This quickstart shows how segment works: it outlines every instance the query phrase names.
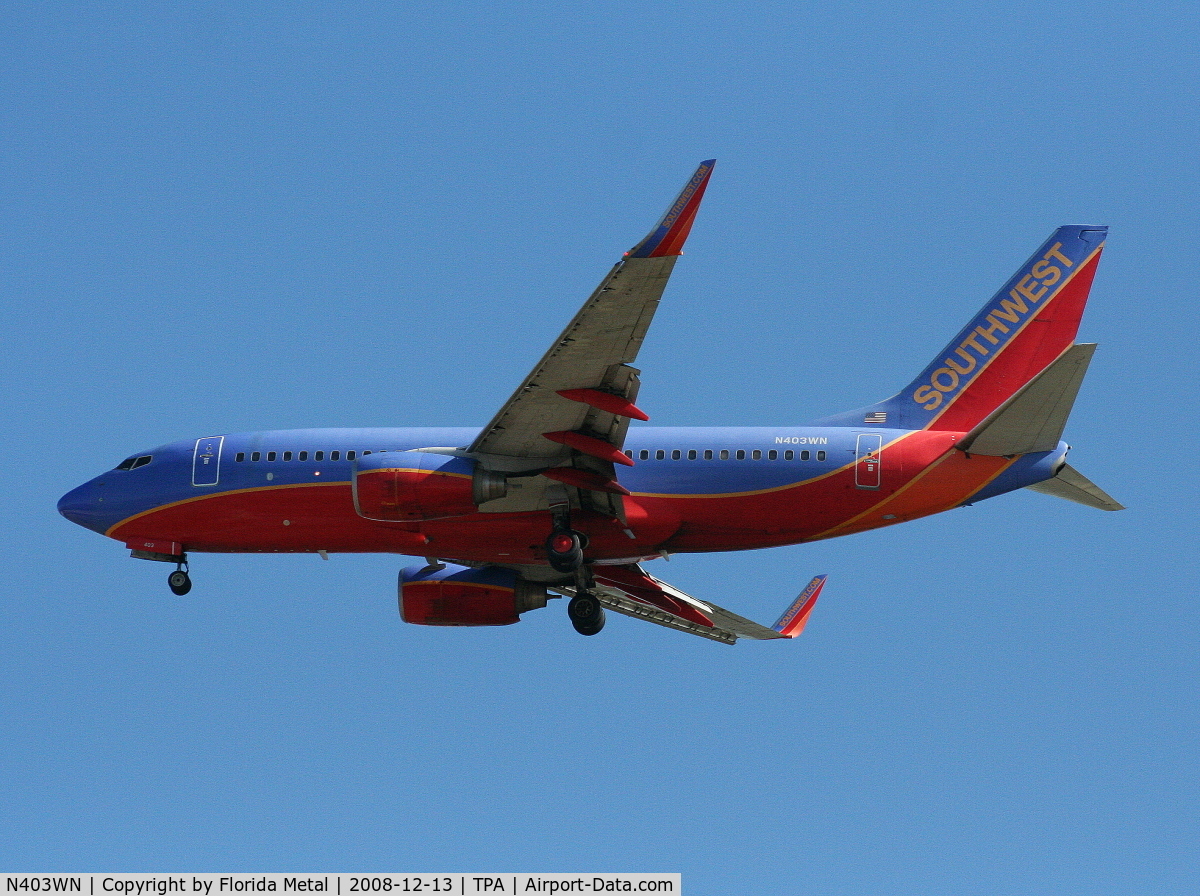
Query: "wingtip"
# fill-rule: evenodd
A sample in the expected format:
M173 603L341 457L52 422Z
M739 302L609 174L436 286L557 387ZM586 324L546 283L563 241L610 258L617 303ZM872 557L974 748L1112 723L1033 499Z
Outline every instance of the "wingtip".
M656 227L637 246L625 253L626 257L635 258L661 257L682 254L682 248L689 234L716 160L710 159L702 162Z
M827 579L827 575L823 574L814 577L801 593L784 612L772 628L782 636L788 638L795 638L803 631Z

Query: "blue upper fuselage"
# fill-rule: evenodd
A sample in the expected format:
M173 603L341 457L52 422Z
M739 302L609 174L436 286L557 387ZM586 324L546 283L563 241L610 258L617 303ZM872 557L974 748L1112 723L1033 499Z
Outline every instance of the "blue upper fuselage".
M357 460L365 455L428 448L459 448L471 444L479 430L472 428L343 428L251 432L174 442L139 454L64 495L57 508L66 518L102 534L129 517L166 505L214 493L319 482L351 482ZM629 429L624 448L634 461L633 467L617 467L619 482L633 493L664 495L725 495L773 489L820 477L855 462L859 434L880 435L884 446L903 436L906 431L871 427L636 427ZM1051 478L1067 448L1064 442L1056 451L1026 455L970 500L978 500Z

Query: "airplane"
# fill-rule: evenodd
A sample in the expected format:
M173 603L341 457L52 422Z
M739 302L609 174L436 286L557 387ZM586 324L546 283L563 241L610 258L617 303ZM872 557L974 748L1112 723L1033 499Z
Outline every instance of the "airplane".
M816 576L772 626L761 625L673 587L643 569L642 563L680 553L746 550L809 542L893 525L1026 488L1108 511L1123 507L1067 463L1063 430L1096 346L1074 342L1106 236L1106 226L1061 226L908 385L886 400L800 426L659 428L630 425L650 419L636 404L640 371L632 366L691 228L716 162L703 161L653 230L619 260L492 420L482 428L312 429L221 434L179 441L136 454L63 496L57 507L66 519L123 543L135 558L175 564L167 583L177 596L190 591L189 554L208 552L385 552L425 558L399 573L398 604L403 621L424 625L487 626L512 624L553 597L568 597L567 614L577 632L592 636L603 628L607 610L720 642L795 638L804 629L827 577Z

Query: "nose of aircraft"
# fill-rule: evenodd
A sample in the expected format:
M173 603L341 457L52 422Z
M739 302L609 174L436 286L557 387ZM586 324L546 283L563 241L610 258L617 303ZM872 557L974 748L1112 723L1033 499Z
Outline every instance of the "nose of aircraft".
M95 531L103 532L105 527L102 520L104 500L104 484L102 480L96 479L83 484L65 494L59 501L57 507L59 513L72 522Z

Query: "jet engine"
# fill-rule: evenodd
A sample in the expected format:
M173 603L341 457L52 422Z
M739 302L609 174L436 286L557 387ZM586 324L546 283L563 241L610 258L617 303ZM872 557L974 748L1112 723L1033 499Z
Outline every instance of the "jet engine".
M546 586L525 580L514 571L498 567L469 568L453 564L445 564L438 566L410 567L400 570L398 586L399 613L405 622L424 625L455 626L507 625L518 622L520 614L547 605Z
M479 504L505 496L508 486L504 474L484 469L471 459L424 450L399 452L380 452L361 457L356 462L353 485L355 508L360 516L373 520L403 522L460 516L475 512Z

